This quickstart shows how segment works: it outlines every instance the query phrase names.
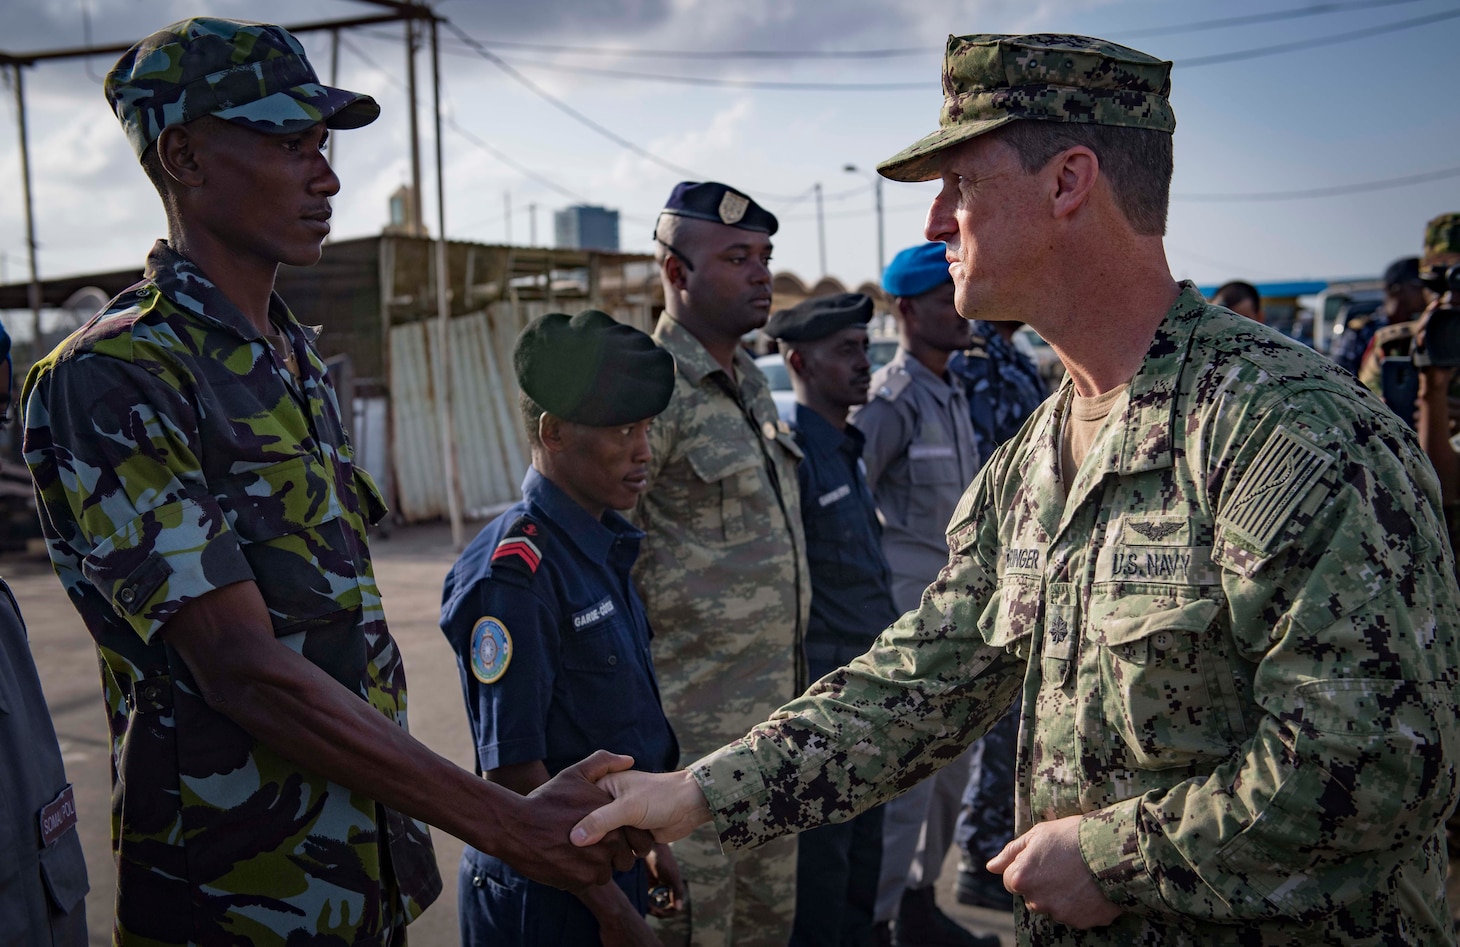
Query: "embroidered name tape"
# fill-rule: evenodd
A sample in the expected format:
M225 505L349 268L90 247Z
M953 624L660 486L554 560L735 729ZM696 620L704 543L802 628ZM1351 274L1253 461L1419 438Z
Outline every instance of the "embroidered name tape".
M77 813L72 786L68 784L53 801L42 807L38 814L40 834L44 845L49 847L77 825Z
M597 623L615 614L616 607L611 597L607 597L592 607L576 613L571 617L575 629L581 629Z
M851 489L850 485L844 484L835 489L818 497L818 506L825 507L851 494Z

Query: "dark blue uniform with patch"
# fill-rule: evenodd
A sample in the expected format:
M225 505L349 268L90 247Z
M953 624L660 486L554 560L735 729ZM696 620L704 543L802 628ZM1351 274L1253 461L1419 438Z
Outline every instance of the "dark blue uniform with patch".
M441 626L456 652L480 771L542 759L551 776L600 748L633 756L638 770L667 771L677 762L679 749L662 709L650 654L650 630L630 574L643 534L614 511L597 520L533 468L523 482L523 500L492 522L469 544L445 579ZM502 861L467 847L460 869L459 910L463 945L599 944L598 922L574 895L528 880ZM647 878L641 862L614 878L642 914L647 910Z
M899 617L891 593L891 571L883 554L875 503L860 467L864 434L850 423L842 432L811 409L798 403L795 408L795 437L805 456L797 471L813 596L805 643L808 672L813 682L868 650L877 635ZM868 943L870 939L881 859L882 837L882 806L878 806L847 822L824 825L802 833L798 846L796 915L790 944L795 947Z

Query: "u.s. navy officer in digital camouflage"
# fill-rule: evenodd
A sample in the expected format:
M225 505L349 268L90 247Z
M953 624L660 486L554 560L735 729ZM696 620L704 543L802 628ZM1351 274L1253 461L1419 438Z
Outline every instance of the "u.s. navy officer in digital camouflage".
M559 313L544 315L523 329L513 357L533 460L523 485L523 499L486 526L468 546L444 580L441 626L456 652L479 766L486 778L524 795L599 748L629 756L644 770L667 771L678 765L678 747L661 707L650 651L650 629L630 576L642 534L615 510L631 508L647 483L650 424L668 402L674 386L674 360L646 334L590 309L572 317ZM681 887L667 845L657 845L648 860L614 876L614 883L569 893L529 880L502 860L468 847L462 856L458 891L462 944L495 946L657 944L644 919L650 886Z
M941 129L880 166L893 179L942 179L925 232L946 243L963 315L1027 320L1063 358L1071 379L980 472L949 527L951 558L916 610L902 617L869 651L737 741L674 775L616 774L604 781L620 799L573 830L587 844L605 827L633 822L670 837L712 818L727 847L738 848L863 810L952 759L1021 693L1016 839L989 865L1016 895L1020 943L1046 945L1366 945L1451 943L1441 822L1457 798L1457 626L1460 604L1434 476L1408 427L1327 360L1265 327L1206 304L1193 285L1172 280L1161 243L1170 178L1169 62L1086 36L976 36L949 38ZM1095 401L1116 392L1078 465L1061 465L1073 400Z
M354 128L373 121L379 108L368 96L321 86L295 38L276 26L194 17L154 33L128 50L105 79L105 93L167 209L169 239L154 245L141 280L37 365L27 379L25 452L53 565L100 651L113 759L113 837L118 879L114 941L121 944L393 944L442 888L424 819L505 858L534 876L568 886L608 880L612 861L632 863L625 839L585 859L565 841L576 812L602 794L583 780L624 762L603 754L526 800L453 765L408 736L403 664L386 626L366 544L366 526L385 512L369 476L356 466L312 331L299 324L272 290L278 264L310 265L319 259L338 182L322 152L328 128Z
M740 347L741 336L765 324L771 305L770 257L777 219L743 193L716 182L684 182L675 187L655 225L656 250L666 302L653 336L676 359L676 394L651 429L650 485L633 514L646 535L635 574L655 635L653 650L665 707L687 763L743 732L805 686L801 649L810 598L796 474L800 452L786 424L779 419L764 376ZM783 945L791 930L794 908L795 839L787 838L758 851L723 853L714 833L706 829L674 847L688 887L689 909L664 933L667 941L686 934L697 945Z

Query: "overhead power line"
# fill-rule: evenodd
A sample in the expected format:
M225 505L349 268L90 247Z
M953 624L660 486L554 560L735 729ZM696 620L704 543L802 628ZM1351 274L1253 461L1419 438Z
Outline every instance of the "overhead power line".
M608 57L652 58L678 60L862 60L906 57L941 52L941 47L927 46L837 50L767 50L763 49L709 50L662 49L539 43L491 39L480 44L489 48ZM1318 3L1292 9L1137 30L1114 34L1129 36L1178 35L1183 33L1331 14L1417 2L1417 0L1351 0L1347 2Z
M1175 65L1181 67L1203 66L1256 58L1346 42L1413 28L1460 17L1460 8L1434 14L1348 32L1293 42L1186 59L1177 61Z
M1293 19L1416 2L1416 0L1356 0L1352 2L1321 3L1299 8L1201 21L1174 26L1145 28L1136 30L1122 31L1113 34L1127 38L1171 35Z
M933 80L876 82L831 82L787 81L665 74L570 65L555 62L514 60L514 65L478 44L471 46L477 54L489 59L541 96L549 96L518 71L517 67L564 73L692 86L754 89L773 91L815 91L852 92L928 90L933 84ZM1253 59L1353 41L1383 34L1411 29L1460 17L1460 7L1438 13L1322 37L1176 60L1175 67L1197 67ZM549 98L558 107L568 111L572 108L559 100ZM1351 7L1356 5L1331 4L1324 7ZM1387 4L1413 0L1383 0Z
M1386 179L1342 185L1294 190L1238 193L1206 193L1172 194L1172 200L1195 202L1250 202L1295 200L1339 196L1400 188L1449 178L1460 177L1460 166Z

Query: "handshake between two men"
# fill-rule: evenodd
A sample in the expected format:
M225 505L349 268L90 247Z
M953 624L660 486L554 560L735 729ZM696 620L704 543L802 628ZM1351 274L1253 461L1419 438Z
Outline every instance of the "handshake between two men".
M602 802L601 791L613 798L581 818L570 832L571 843L597 855L596 866L607 856L618 866L626 852L646 853L654 842L669 843L688 836L692 830L716 818L704 791L691 769L659 774L632 770L633 759L600 751L530 795L570 806L578 801ZM1049 915L1053 920L1082 930L1112 923L1123 911L1104 896L1079 852L1079 815L1043 822L1012 841L987 867L1003 876L1010 891L1023 897L1028 910ZM561 839L554 839L539 850L560 849ZM795 828L809 829L820 823L808 823ZM585 784L589 780L596 782L596 789Z

